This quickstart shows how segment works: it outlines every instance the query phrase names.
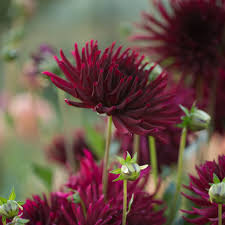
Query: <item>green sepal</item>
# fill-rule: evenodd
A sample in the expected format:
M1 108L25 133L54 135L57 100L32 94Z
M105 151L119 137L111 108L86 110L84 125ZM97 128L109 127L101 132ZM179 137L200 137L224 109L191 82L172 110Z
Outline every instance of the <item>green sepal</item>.
M140 170L143 170L147 168L149 166L147 164L145 165L140 166Z
M125 159L121 158L123 157L116 156L117 159L121 165L124 165L126 163Z
M222 182L225 182L225 178L223 178Z
M120 181L118 180L123 180L123 175L121 173L120 176L113 180L113 182Z
M121 172L121 168L116 168L118 169L115 169L111 171L110 172L110 173L115 174L120 174Z
M130 163L136 163L137 161L137 153L135 153L133 157L130 161Z
M128 212L127 210L126 215L128 215L129 211L130 213L131 208L134 198L134 193L133 193L130 200L128 204Z
M214 184L216 184L220 183L220 180L216 174L214 172L213 176L213 180Z
M9 200L15 200L16 199L16 195L14 189L14 187L13 187L8 199Z
M7 199L3 197L0 197L0 205L2 205L6 203L7 203Z

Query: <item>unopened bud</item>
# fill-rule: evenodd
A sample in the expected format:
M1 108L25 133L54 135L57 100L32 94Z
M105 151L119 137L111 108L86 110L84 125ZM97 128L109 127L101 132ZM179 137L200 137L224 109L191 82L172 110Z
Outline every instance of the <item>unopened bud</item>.
M2 56L5 61L8 62L15 60L18 56L18 50L14 48L8 47L10 46L5 46L2 50Z
M133 181L137 179L140 175L140 170L141 170L139 165L135 163L130 164L126 163L125 165L122 165L121 169L121 173L122 175L125 179Z
M225 202L225 184L224 182L220 182L222 183L213 184L210 188L208 193L210 197L210 201L214 203L220 204L224 204Z
M197 109L191 114L191 115L189 127L190 130L194 131L198 131L202 130L207 129L210 123L211 119L211 117L205 112L201 110Z
M4 204L0 206L0 214L1 216L5 216L7 218L13 218L18 215L20 207L18 203L16 201L12 200L8 200L7 203Z

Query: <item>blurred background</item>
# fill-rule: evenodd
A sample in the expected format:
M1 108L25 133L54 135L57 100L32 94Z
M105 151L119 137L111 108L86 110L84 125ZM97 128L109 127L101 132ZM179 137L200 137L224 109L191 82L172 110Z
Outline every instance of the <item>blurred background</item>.
M41 54L40 46L44 44L50 45L57 54L61 47L68 57L73 49L74 43L78 41L79 47L91 39L98 40L101 47L105 47L113 41L127 45L126 38L130 31L132 22L138 21L140 12L149 7L148 1L112 0L13 0L0 0L0 38L1 36L0 86L0 196L4 196L8 194L11 188L14 186L19 199L24 199L32 194L46 191L45 185L33 174L34 165L40 165L44 168L48 167L48 162L45 156L45 150L54 135L62 132L63 120L59 112L60 107L66 107L68 132L87 124L95 124L98 118L94 113L80 109L69 107L65 104L59 106L56 88L52 86L48 80L41 77L40 71L35 68L38 54ZM53 61L51 55L50 66L55 66ZM38 82L35 78L38 73ZM43 65L44 70L48 65Z

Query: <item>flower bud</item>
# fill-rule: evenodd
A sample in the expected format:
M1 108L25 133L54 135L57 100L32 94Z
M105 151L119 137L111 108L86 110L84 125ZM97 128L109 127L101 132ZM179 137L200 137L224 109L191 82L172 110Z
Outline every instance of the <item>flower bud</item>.
M124 179L132 181L136 180L140 175L140 171L141 169L139 165L135 163L129 164L131 163L127 163L124 165L122 165L121 169L121 173L124 178Z
M3 59L7 62L10 62L14 60L18 57L18 50L14 48L7 46L5 46L2 50L2 55Z
M189 129L193 131L198 131L202 130L207 129L210 123L211 117L205 112L201 110L197 109L192 113L191 114L189 126Z
M12 200L8 200L7 203L4 204L0 206L0 214L1 216L5 216L7 218L12 218L18 215L20 206L19 205L16 201Z
M210 197L210 200L212 203L223 204L225 203L225 184L224 182L220 182L222 183L213 184L210 188L208 193Z

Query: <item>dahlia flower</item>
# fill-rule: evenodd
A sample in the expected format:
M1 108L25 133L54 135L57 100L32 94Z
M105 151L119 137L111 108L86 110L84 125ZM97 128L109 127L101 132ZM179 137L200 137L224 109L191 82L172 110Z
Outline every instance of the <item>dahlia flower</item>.
M189 185L184 187L191 192L191 195L183 193L185 197L193 202L196 206L189 210L182 210L183 212L188 214L192 216L192 219L185 217L187 221L193 224L198 224L200 225L207 224L218 225L218 207L216 203L211 203L210 201L208 192L210 188L210 186L213 182L213 176L214 174L222 181L225 176L225 156L223 155L218 157L218 163L215 161L207 161L202 165L196 166L197 176L190 175L190 181ZM225 220L223 217L223 224ZM222 210L225 210L224 206Z
M48 76L57 87L68 93L80 101L65 100L68 104L73 106L92 109L100 114L106 114L112 117L114 124L120 131L125 133L129 132L141 135L151 135L162 138L161 131L164 130L166 125L174 123L177 119L176 112L172 104L172 94L164 91L167 84L167 76L166 72L162 72L155 80L149 83L148 78L151 71L154 67L145 70L147 63L143 63L144 56L139 57L138 53L129 49L122 51L122 47L115 49L115 42L103 51L99 50L98 45L96 41L89 41L82 50L80 55L77 44L75 44L75 49L72 53L77 64L72 65L65 56L62 50L60 52L61 59L55 58L61 70L67 79L65 80L50 72L43 72Z
M55 162L64 166L68 165L67 164L66 148L65 137L62 135L58 135L54 137L51 143L51 144L48 145L46 149L46 154L49 160ZM75 132L73 136L73 141L72 145L74 157L74 159L77 163L84 155L84 150L86 149L90 149L86 141L83 133L81 132Z
M160 224L164 224L165 220L163 215L164 211L164 208L161 208L163 202L159 200L154 200L155 193L151 195L143 190L147 182L148 178L148 170L144 170L139 179L133 182L128 182L128 200L132 199L131 198L132 194L134 194L134 200L132 204L131 210L127 217L127 225L132 225L153 224L155 225ZM82 198L87 209L90 204L89 198L92 198L95 202L103 198L102 191L102 165L98 166L89 152L86 152L86 157L81 160L80 172L76 175L70 177L67 187L78 191L80 195L81 199ZM119 220L121 224L123 205L123 181L112 182L116 179L117 175L109 174L108 183L107 198L111 208L116 209L116 212L112 218L107 224L113 224ZM157 210L156 207L160 207Z
M85 216L80 206L80 204L76 204L68 200L68 194L57 192L55 193L51 193L49 202L45 195L42 199L40 196L34 196L33 199L28 199L24 205L23 213L22 218L29 219L28 225L90 225L108 225L106 224L115 225L119 225L121 220L115 220L115 222L110 222L112 218L116 213L115 209L111 208L108 203L105 203L103 198L99 199L96 201L87 197L90 201L89 207L88 208Z
M151 56L155 56L158 61L161 62L170 59L171 63L170 66L179 70L185 75L190 74L194 74L193 78L194 84L202 76L212 78L216 69L224 65L224 42L225 20L225 0L198 0L169 0L168 3L169 7L167 9L162 0L155 0L154 3L156 10L161 18L157 18L152 14L144 13L142 14L143 22L137 25L144 33L135 35L130 39L142 41L143 45L137 48Z
M29 219L29 221L26 225L51 225L55 224L60 225L66 224L64 222L62 213L61 208L62 204L67 202L67 198L68 194L66 194L59 192L55 192L57 193L52 193L51 192L50 197L49 201L45 195L44 194L43 198L37 195L32 197L34 198L32 199L27 199L24 205L23 206L23 211L22 218Z

